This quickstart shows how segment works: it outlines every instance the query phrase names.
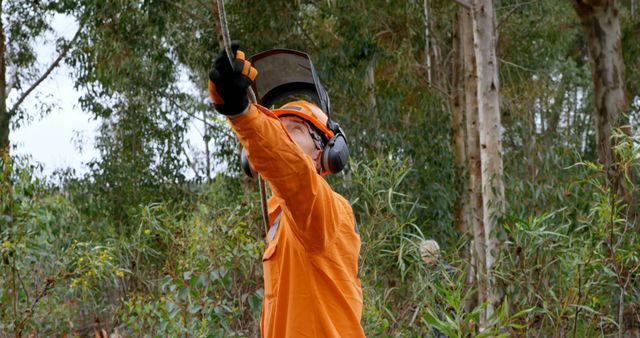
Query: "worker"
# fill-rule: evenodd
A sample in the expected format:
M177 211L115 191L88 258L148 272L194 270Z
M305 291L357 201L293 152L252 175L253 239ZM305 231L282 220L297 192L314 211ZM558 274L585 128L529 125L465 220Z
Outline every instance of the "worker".
M226 116L244 148L253 167L270 185L273 195L268 201L270 229L267 233L267 245L263 256L264 296L260 326L262 337L365 337L360 321L363 304L362 290L357 264L361 242L350 203L342 196L333 191L323 177L328 170L323 158L324 148L335 134L327 125L328 116L318 106L306 101L295 101L273 110L248 102L247 90L259 74L239 48L239 44L235 43L231 45L234 56L232 65L223 49L218 56L210 72L208 86L216 111Z

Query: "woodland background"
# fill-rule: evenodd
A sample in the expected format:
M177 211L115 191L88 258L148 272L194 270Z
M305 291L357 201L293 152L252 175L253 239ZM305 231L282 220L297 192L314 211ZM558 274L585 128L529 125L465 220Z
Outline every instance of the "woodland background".
M636 224L638 151L637 121L640 117L640 21L636 1L485 0L361 1L232 1L225 1L231 36L241 41L248 55L272 48L290 48L309 52L332 99L333 112L350 139L351 164L343 173L328 178L333 187L352 202L362 238L360 268L364 297L363 327L368 336L633 336L640 336L640 227ZM3 0L0 29L0 211L0 336L48 336L108 334L114 336L258 336L262 293L261 255L265 245L256 183L243 177L238 164L238 144L225 120L214 112L206 93L207 73L222 41L215 0ZM72 67L76 87L82 89L81 108L102 122L96 143L101 155L83 176L64 169L46 177L32 158L12 155L10 130L50 110L44 101L41 112L23 109L22 100L62 62ZM488 98L473 91L476 73L466 58L474 45L463 25L470 12L478 23L480 8L495 14L495 29L486 30L495 42L497 80L493 125L470 123ZM50 20L55 13L75 17L80 28L72 40L58 40L59 58L49 67L36 64L33 42L51 29ZM194 153L184 140L185 130L193 122L206 125L205 152ZM428 265L421 260L420 242L431 237L442 247L439 263ZM598 63L598 41L612 41L614 63ZM479 185L482 157L493 151L487 181ZM477 134L497 136L497 147L472 141ZM177 80L185 76L199 90L187 93ZM606 23L620 28L614 35L593 21L604 17ZM476 250L484 228L491 251ZM479 265L488 253L495 260L489 265ZM617 101L606 95L623 90ZM500 182L497 189L486 182Z

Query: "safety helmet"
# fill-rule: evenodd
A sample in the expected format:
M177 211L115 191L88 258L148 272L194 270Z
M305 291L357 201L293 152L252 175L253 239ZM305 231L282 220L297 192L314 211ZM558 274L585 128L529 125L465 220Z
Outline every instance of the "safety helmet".
M299 100L297 101L289 102L278 109L274 109L273 112L277 117L290 116L295 116L309 123L322 134L325 143L332 139L336 133L329 129L327 125L328 117L319 107L314 104L304 100Z

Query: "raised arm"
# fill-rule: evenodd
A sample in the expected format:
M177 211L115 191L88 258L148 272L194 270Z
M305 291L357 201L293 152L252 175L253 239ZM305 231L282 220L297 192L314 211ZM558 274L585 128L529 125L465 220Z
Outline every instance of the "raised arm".
M266 108L252 104L244 115L229 119L247 153L249 159L254 168L268 181L275 195L283 199L290 214L295 224L294 230L304 246L311 250L320 250L330 244L334 234L340 207L334 194L328 183L317 173L313 161L291 138L279 119Z
M313 162L292 139L280 120L270 111L263 107L249 103L246 99L247 89L257 74L236 44L234 51L236 57L232 67L226 59L224 52L219 55L210 73L209 90L217 111L228 116L231 123L242 144L245 148L249 159L253 166L270 184L275 195L283 200L286 205L287 216L293 220L293 231L302 244L310 251L320 251L329 245L334 237L338 219L343 207L328 184L317 172Z

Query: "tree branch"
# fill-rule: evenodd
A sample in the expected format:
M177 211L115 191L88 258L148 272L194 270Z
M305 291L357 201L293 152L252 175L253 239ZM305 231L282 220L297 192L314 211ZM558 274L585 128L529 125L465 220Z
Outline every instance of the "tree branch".
M470 0L454 0L452 1L460 5L466 9L469 10L471 10L471 4Z
M499 61L507 65L526 71L536 74L539 73L546 73L546 72L529 68L528 68L524 66L513 63L508 61L501 58L499 58Z
M209 25L211 22L211 20L201 16L188 10L176 3L172 1L168 0L163 0L167 3L173 6L181 12L189 17L206 25Z
M75 42L79 36L83 27L81 24L73 37L67 44L63 49L55 60L41 76L24 92L21 95L15 104L11 108L8 112L9 115L13 115L18 108L33 90L35 90L51 73L55 68L57 68L62 60L66 55L70 48Z

